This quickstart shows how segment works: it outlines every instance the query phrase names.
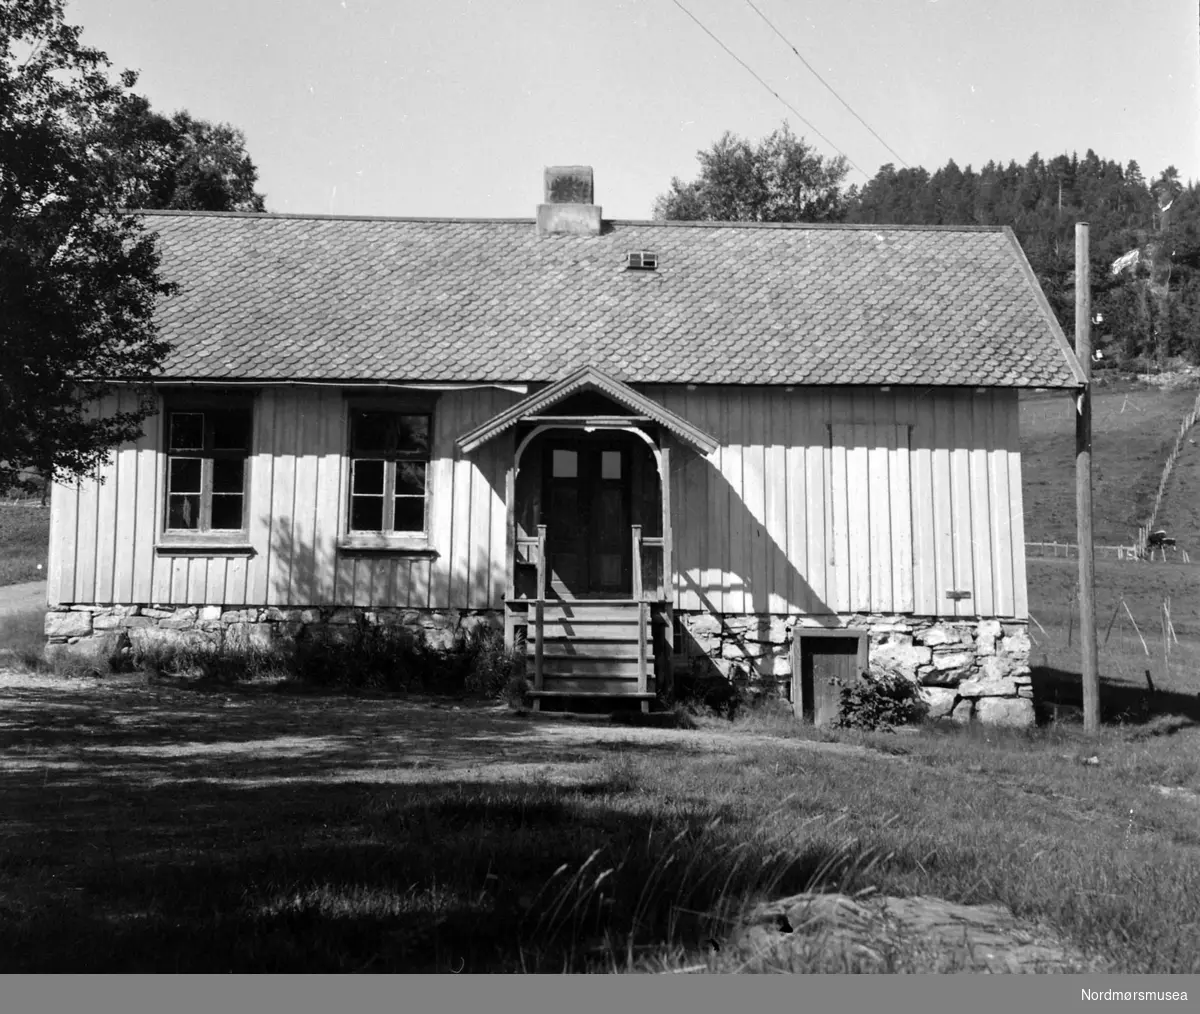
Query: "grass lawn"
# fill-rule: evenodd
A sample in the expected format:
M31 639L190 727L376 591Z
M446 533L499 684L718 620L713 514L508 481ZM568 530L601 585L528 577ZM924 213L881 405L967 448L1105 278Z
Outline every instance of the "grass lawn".
M1200 722L1200 565L1097 560L1095 565L1098 638L1103 711L1110 717L1149 708ZM1078 575L1076 559L1030 559L1027 563L1032 651L1030 661L1034 670L1035 692L1041 697L1078 705L1081 699L1080 680L1081 667L1076 592ZM1174 635L1165 658L1161 604L1169 596ZM1148 669L1155 691L1151 699L1146 697Z
M46 572L50 510L35 501L0 502L0 586L46 579Z
M691 731L634 729L512 717L480 705L149 686L139 676L90 680L7 676L0 686L0 971L533 971L735 967L721 944L747 901L817 885L1008 905L1018 917L1054 930L1082 952L1125 972L1200 971L1200 733L1175 721L1112 731L1086 744L1070 729L1027 734L956 731L903 735L825 734L758 718ZM927 969L929 958L901 950L890 959L898 969Z
M1197 399L1195 388L1162 391L1123 381L1098 388L1093 399L1093 453L1094 538L1099 545L1130 545L1150 510L1164 464L1177 435L1179 424ZM1021 393L1020 420L1026 538L1031 541L1075 542L1077 534L1075 512L1075 413L1070 396L1061 392L1039 394Z

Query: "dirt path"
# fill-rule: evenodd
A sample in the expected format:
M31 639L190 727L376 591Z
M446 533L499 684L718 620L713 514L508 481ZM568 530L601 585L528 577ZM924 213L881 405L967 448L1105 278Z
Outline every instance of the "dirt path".
M67 761L55 741L0 762L7 766L82 768L82 752L96 777L159 783L188 778L203 767L209 780L236 782L342 781L348 777L378 783L538 779L557 784L583 784L599 778L613 754L625 748L670 749L686 754L728 754L764 746L863 757L873 752L859 745L783 738L706 729L690 730L618 726L598 717L595 721L512 714L506 707L474 703L452 704L425 699L287 695L240 688L197 690L180 684L162 683L148 687L144 677L71 678L0 671L0 732L33 725L61 730L80 744Z

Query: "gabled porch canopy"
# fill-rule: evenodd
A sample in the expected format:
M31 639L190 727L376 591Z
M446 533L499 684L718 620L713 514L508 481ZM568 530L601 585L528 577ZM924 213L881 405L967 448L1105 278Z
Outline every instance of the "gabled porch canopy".
M719 445L713 437L661 405L596 367L586 366L531 395L458 438L457 443L462 453L470 453L500 434L522 422L546 421L544 414L547 409L573 395L588 391L597 392L632 412L636 420L657 423L682 442L704 455L712 453ZM635 421L627 417L620 417L623 422Z

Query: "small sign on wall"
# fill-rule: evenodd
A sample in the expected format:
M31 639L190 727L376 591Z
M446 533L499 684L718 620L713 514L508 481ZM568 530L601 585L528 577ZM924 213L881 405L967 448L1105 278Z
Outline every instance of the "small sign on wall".
M964 591L952 590L946 592L946 598L955 601L968 600L972 598L972 593L969 591Z

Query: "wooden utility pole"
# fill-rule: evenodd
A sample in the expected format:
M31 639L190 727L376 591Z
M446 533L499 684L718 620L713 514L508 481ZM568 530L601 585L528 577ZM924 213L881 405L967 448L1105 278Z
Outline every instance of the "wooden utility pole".
M1092 348L1090 327L1091 307L1089 257L1089 224L1077 222L1075 253L1075 351L1087 382L1078 394L1076 422L1076 492L1079 574L1080 639L1082 656L1082 686L1085 732L1098 732L1100 725L1098 662L1095 614L1092 485L1092 436L1090 379Z

